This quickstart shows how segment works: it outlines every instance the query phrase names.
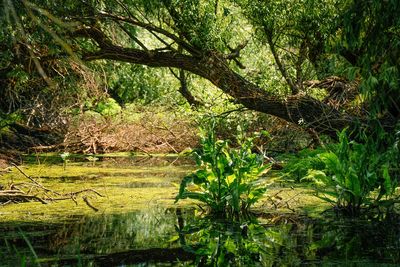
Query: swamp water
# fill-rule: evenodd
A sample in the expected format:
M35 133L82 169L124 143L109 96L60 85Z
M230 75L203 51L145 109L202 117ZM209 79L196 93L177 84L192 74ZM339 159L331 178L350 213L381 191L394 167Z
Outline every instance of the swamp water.
M63 164L49 157L37 159L40 164L32 163L23 165L22 170L28 175L47 187L62 193L74 192L86 189L94 189L104 197L87 193L91 204L98 212L85 203L78 195L74 201L66 200L45 204L34 202L0 206L0 266L216 266L380 266L398 266L400 262L400 218L353 220L338 219L333 214L316 212L315 206L321 206L320 202L313 200L308 190L284 188L280 184L267 191L271 196L279 192L284 199L294 199L290 205L297 205L296 212L287 209L274 214L262 213L252 221L234 224L205 218L187 202L173 203L181 177L194 169L192 161L170 157L138 158L105 158L97 162L68 162L64 169ZM27 181L15 168L11 173L0 175L2 184ZM270 201L266 198L259 208L266 207ZM316 216L305 216L307 212Z

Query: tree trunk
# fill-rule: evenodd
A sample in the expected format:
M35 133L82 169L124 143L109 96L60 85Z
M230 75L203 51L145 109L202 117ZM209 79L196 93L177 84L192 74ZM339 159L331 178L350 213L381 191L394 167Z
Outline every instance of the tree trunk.
M152 67L172 67L181 69L198 75L208 80L227 94L231 96L236 102L241 104L250 109L275 116L290 122L298 124L306 128L311 128L320 133L335 137L338 130L363 122L363 120L340 111L318 100L306 95L299 94L289 96L283 99L273 95L247 80L231 69L228 65L223 55L215 52L210 52L201 56L192 56L174 52L146 51L130 48L125 48L111 44L107 37L98 30L92 28L89 30L82 30L74 34L77 36L82 36L92 38L99 44L100 50L95 52L86 53L83 59L88 60L107 59L145 65Z

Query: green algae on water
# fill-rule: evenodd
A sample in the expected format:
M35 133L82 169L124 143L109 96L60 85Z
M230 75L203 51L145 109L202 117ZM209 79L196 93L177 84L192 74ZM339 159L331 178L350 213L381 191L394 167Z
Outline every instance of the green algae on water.
M47 188L64 194L87 189L94 189L105 197L100 197L93 194L88 195L91 204L98 209L98 213L107 214L123 213L142 210L154 205L173 206L174 198L177 192L176 184L188 171L188 166L165 166L143 167L137 166L109 167L99 163L95 166L85 163L72 163L67 165L64 171L62 164L52 165L43 164L28 165L20 167L24 172ZM55 201L48 204L43 204L36 202L31 202L6 205L0 208L0 221L50 221L67 219L72 216L85 215L95 215L94 211L84 203L81 197L77 197L75 202L71 200ZM28 182L26 178L14 168L13 171L2 176L2 183L17 183Z

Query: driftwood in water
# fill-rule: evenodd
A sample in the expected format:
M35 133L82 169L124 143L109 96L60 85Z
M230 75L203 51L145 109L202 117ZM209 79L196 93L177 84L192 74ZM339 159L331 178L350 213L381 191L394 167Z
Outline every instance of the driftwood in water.
M24 172L16 164L12 164L16 169L28 179L30 180L30 182L20 183L16 184L12 183L7 188L3 185L1 186L0 191L0 205L4 205L13 203L17 203L35 201L39 202L43 204L48 204L49 202L63 200L73 200L77 205L76 197L81 196L86 205L95 211L99 210L91 204L89 200L89 194L98 196L103 197L103 195L93 189L85 189L74 192L66 193L60 193L54 190L47 188Z

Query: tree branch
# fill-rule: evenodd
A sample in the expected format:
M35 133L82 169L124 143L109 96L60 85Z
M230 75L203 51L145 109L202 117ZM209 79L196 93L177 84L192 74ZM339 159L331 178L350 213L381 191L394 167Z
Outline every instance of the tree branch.
M102 17L109 18L115 21L122 21L139 27L147 30L151 32L156 32L161 34L167 37L175 42L191 54L194 55L199 55L200 53L199 51L189 44L180 38L166 30L156 26L136 20L132 18L127 17L119 16L102 11L100 11L99 14Z
M153 50L147 51L131 48L126 48L115 45L110 45L109 41L104 41L104 35L100 34L96 31L84 31L88 38L93 38L99 43L100 51L89 52L84 55L85 60L107 59L145 65L152 67L167 67L178 68L200 76L208 80L239 103L250 109L279 117L287 121L294 123L299 124L303 127L315 129L318 133L324 133L336 138L336 132L341 129L358 122L362 124L362 119L340 112L336 109L320 101L305 95L293 95L283 99L277 97L245 79L234 71L230 69L223 54L216 52L210 52L201 58L170 51L162 52Z
M184 70L180 69L179 72L179 77L180 85L179 92L181 93L191 106L196 107L194 108L201 106L201 102L195 99L191 92L190 92L188 88L186 75Z
M225 56L226 59L231 59L237 64L239 68L244 69L246 68L239 60L238 58L240 57L240 51L244 49L248 42L249 41L247 41L243 43L238 45L236 48L233 48L228 45L227 46L231 53Z
M269 45L271 52L272 53L276 63L283 77L286 81L290 88L293 95L295 95L299 93L299 89L298 88L293 82L288 73L286 69L283 65L276 50L276 48L272 38L272 33L266 32L267 41Z
M179 91L184 98L185 98L190 105L196 108L197 107L202 105L202 103L194 98L194 97L189 90L187 86L187 81L185 73L182 69L179 69L179 74L176 74L173 70L172 68L169 68L170 71L174 77L180 81L180 85Z
M143 50L148 51L148 49L137 37L132 34L118 21L116 22L119 26L129 37L130 38L142 48Z

